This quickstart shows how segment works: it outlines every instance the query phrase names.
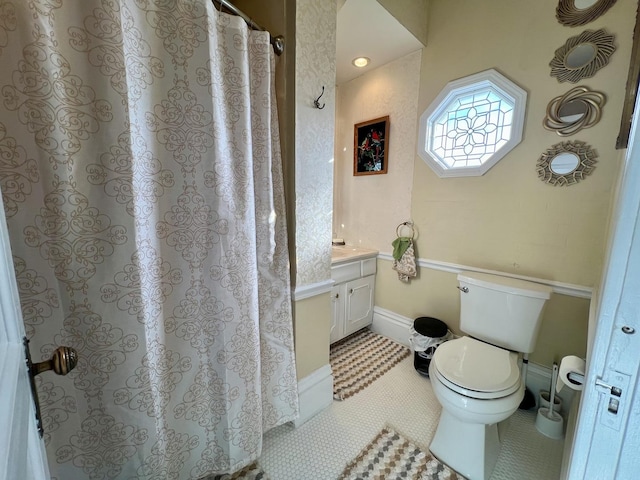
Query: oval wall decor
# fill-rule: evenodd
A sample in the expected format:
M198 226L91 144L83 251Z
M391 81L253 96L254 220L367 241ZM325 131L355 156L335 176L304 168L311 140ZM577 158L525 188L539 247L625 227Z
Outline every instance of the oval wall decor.
M568 136L576 133L584 128L588 128L594 125L600 120L601 114L601 110L605 102L605 97L602 93L590 90L586 87L575 87L563 95L556 97L549 102L543 124L544 128L551 131L555 131L559 136Z
M616 0L560 0L556 9L556 17L560 24L568 26L579 26L584 25L598 18L608 11L616 2Z
M536 168L539 178L544 182L556 186L567 186L575 184L582 180L594 170L598 155L597 152L584 142L575 140L559 143L554 145L543 153L536 164Z
M607 65L611 56L616 49L614 42L615 36L604 29L600 29L596 31L587 30L576 36L569 38L566 43L555 51L555 56L550 62L551 71L550 75L556 77L559 82L568 81L574 83L593 76L602 68Z

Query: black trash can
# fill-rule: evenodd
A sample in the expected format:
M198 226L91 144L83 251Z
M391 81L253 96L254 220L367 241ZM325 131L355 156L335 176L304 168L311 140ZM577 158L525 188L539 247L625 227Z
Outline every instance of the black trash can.
M418 317L414 321L412 336L410 339L414 352L414 366L417 372L428 377L429 365L437 347L449 339L450 335L447 325L442 321L438 319L430 317Z

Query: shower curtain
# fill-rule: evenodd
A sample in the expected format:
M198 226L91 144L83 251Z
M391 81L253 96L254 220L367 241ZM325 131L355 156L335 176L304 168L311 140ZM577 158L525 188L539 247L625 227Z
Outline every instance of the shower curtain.
M37 377L50 470L56 479L196 479L240 469L260 456L263 432L298 416L284 199L274 89L274 58L267 33L250 31L240 18L220 13L206 0L0 0L0 186L9 228L23 314L34 360L47 359L58 345L69 345L79 352L78 366L65 378L48 372Z

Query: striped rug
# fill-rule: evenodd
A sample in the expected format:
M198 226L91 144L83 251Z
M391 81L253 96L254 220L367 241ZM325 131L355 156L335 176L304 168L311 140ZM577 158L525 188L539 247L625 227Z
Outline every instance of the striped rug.
M403 479L410 480L464 480L464 477L460 476L436 459L429 453L425 452L390 428L386 426L378 435L345 469L338 480L360 480L364 479L391 480Z
M369 385L410 354L410 349L373 332L368 329L364 329L332 345L330 351L330 363L334 379L333 395L335 400L343 400L357 393Z
M211 476L206 477L199 480L269 480L265 473L262 469L257 463L254 463L233 474L230 474Z

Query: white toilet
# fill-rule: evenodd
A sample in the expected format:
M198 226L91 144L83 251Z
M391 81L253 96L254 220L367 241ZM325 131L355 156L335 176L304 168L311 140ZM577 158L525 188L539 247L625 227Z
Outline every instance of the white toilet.
M461 302L460 329L468 335L442 344L436 349L429 367L429 375L435 395L442 406L441 418L429 450L439 459L470 480L485 480L491 475L500 450L497 424L512 415L518 408L524 396L525 386L520 374L519 353L533 352L544 307L551 294L551 287L530 282L492 275L467 272L458 275Z

